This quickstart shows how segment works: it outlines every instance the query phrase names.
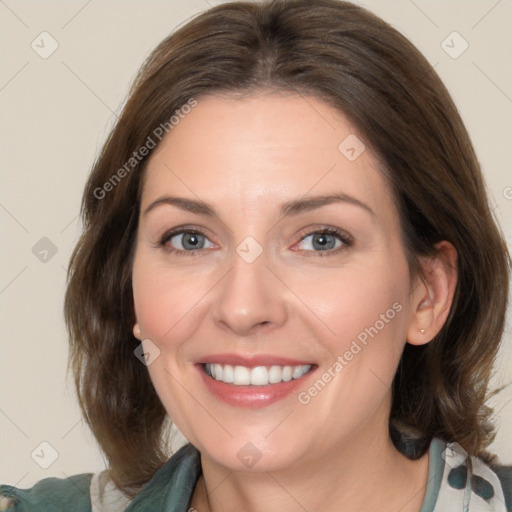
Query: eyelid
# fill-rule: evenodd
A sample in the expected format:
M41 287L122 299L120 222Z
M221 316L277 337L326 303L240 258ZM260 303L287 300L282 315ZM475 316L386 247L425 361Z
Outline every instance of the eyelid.
M174 228L167 231L160 237L160 243L165 243L175 236L182 234L196 234L204 236L209 239L207 234L202 231L195 228L184 228Z
M345 230L333 226L325 225L319 225L315 226L309 226L301 230L298 242L295 242L292 247L297 245L309 236L317 234L326 234L336 237L342 243L340 247L323 251L319 251L290 248L295 252L301 252L316 256L323 256L334 255L341 251L346 250L354 244L354 238ZM180 225L163 232L165 233L159 237L159 241L154 246L164 248L168 253L187 254L196 254L212 248L200 248L196 250L185 250L167 247L168 242L175 236L182 234L197 234L205 237L212 245L217 245L207 233L207 229L198 227L193 225Z
M325 233L335 235L339 237L343 241L347 243L353 243L354 239L348 232L340 228L334 226L328 225L315 225L304 228L300 231L299 236L301 240L307 236L312 234L316 234Z
M182 226L177 226L166 231L159 237L155 247L163 249L169 253L184 254L192 255L193 254L197 254L205 250L201 248L194 250L189 250L177 249L173 247L168 247L167 245L172 238L179 235L188 234L195 234L203 236L211 243L216 246L216 244L206 232L206 229L190 225L180 225Z
M297 245L308 237L317 234L327 234L338 238L342 243L340 247L323 251L317 251L301 249L295 249L295 252L300 252L308 253L315 256L328 256L336 254L351 247L354 243L354 238L349 233L342 229L333 226L329 226L321 226L304 228L299 235L299 241L294 244L295 247Z

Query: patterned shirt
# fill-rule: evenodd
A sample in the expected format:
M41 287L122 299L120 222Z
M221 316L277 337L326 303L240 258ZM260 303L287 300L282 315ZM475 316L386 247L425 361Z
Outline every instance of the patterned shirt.
M107 471L95 475L83 474L64 479L50 478L42 480L33 487L25 490L6 485L0 486L0 512L65 512L195 512L190 503L201 472L200 453L189 442L170 458L132 501L127 498L110 482ZM469 457L457 443L447 443L435 437L430 445L428 478L424 500L420 512L512 512L512 466L489 466L477 457Z

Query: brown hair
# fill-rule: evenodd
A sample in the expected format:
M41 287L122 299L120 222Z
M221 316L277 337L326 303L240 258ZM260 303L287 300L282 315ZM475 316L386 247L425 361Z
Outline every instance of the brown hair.
M445 87L427 61L407 39L375 15L351 3L334 0L279 0L262 3L232 2L209 9L168 37L153 51L137 76L120 118L105 143L86 186L82 204L84 230L71 259L65 309L71 347L70 359L83 413L107 457L115 483L128 495L134 495L169 456L165 442L166 414L143 364L133 355L138 343L131 332L134 322L131 271L139 209L141 181L148 156L130 162L158 126L167 122L188 100L215 93L245 94L275 90L316 96L343 112L379 156L383 171L392 186L401 217L405 245L413 274L418 272L418 257L435 252L434 245L443 239L453 243L458 253L458 282L450 315L440 334L425 346L406 345L394 382L390 433L400 449L412 458L423 454L433 436L459 443L469 454L480 454L494 436L486 401L490 376L504 326L508 285L508 252L490 211L481 172L469 136ZM398 426L405 432L416 432L423 442L412 452L397 437Z

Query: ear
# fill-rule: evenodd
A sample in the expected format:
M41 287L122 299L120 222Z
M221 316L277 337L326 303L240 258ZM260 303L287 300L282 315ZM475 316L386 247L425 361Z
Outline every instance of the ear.
M423 274L416 284L411 297L411 316L407 332L407 342L414 345L423 345L432 340L440 331L447 319L452 303L457 281L457 252L453 245L445 240L435 245L436 254L423 258L421 262Z
M133 327L133 333L134 337L140 340L141 340L141 332L140 327L138 323L137 317L135 309L135 304L132 298L132 305L133 315L135 319L135 323Z

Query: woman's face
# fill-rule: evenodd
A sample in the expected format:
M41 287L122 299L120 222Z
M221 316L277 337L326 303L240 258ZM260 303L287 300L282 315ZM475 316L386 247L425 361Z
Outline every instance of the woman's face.
M387 434L392 381L404 345L414 305L408 266L400 235L399 217L388 187L378 169L378 163L349 122L339 112L315 97L256 95L245 100L205 97L164 139L150 159L144 181L133 274L134 303L138 329L149 357L148 370L157 392L173 422L209 460L235 470L267 471L328 457L356 441L369 442Z

